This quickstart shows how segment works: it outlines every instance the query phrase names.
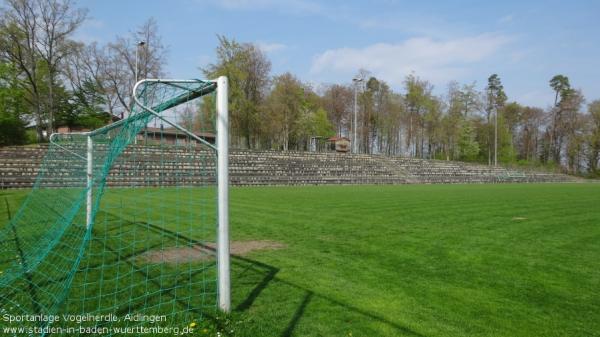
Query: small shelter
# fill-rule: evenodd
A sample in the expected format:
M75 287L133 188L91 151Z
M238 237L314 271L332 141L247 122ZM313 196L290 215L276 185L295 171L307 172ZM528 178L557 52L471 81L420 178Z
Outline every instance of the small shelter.
M343 153L349 152L350 150L351 143L349 138L341 136L335 136L329 138L328 141L330 145L330 150L338 152Z

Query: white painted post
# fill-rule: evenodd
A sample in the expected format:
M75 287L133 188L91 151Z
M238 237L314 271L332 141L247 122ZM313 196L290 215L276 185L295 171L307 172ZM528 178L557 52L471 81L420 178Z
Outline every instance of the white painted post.
M229 218L228 207L229 203L228 192L229 188L228 167L228 84L227 77L222 76L217 79L217 136L216 140L217 150L217 174L218 196L218 242L217 247L218 269L218 292L219 308L225 312L230 312L231 301L230 296L230 260L229 237Z
M93 194L92 190L93 182L93 142L91 136L87 135L87 171L86 169L87 182L86 186L87 190L86 211L86 229L89 229L92 223L92 212Z

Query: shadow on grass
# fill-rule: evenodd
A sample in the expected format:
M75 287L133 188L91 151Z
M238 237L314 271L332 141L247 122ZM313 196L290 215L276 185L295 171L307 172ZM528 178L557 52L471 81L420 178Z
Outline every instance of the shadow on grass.
M232 264L245 270L251 269L259 272L262 278L252 289L245 298L233 309L238 312L244 312L250 309L256 300L267 287L274 281L296 289L302 293L302 300L289 321L286 327L279 336L286 337L292 336L299 322L305 314L306 308L314 298L322 300L363 317L389 326L401 333L407 335L425 337L421 334L377 314L342 302L326 295L317 293L309 289L299 285L277 278L278 268L259 261L253 260L242 256L232 255ZM216 253L214 248L207 246L202 242L164 228L147 223L142 224L157 232L179 239L183 239Z
M295 289L301 300L282 330L279 336L286 337L293 336L310 303L316 299L327 302L344 310L353 313L366 319L378 322L388 326L402 334L416 336L424 336L412 330L377 314L340 301L326 295L314 292L310 289L276 277L280 269L271 265L241 256L232 255L232 265L241 271L233 278L243 279L245 273L251 272L258 277L251 280L246 284L250 290L234 308L235 312L244 313L249 311L262 293L276 282L281 285ZM103 260L103 264L114 262L123 262L129 265L135 273L150 282L155 282L154 286L160 288L160 283L156 283L155 278L149 269L138 266L132 257L138 256L150 250L158 248L158 245L150 245L142 249L136 250L126 255L120 255L118 248L109 246L104 240L103 245L107 252L115 255L115 260ZM178 240L182 240L201 247L216 254L215 249L202 242L165 228L146 222L130 222L110 214L114 220L121 220L119 226L143 226L161 236ZM169 297L182 306L199 315L203 315L222 331L224 335L228 335L223 322L216 314L195 308L190 308L189 303L185 303L173 293L173 289L160 289L161 296ZM145 302L133 303L117 312L118 315L127 312L132 312L143 307ZM44 283L37 286L42 287L58 280L48 278ZM95 229L93 237L103 237ZM86 267L101 267L95 264ZM113 230L107 228L107 232Z
M314 295L314 292L307 292L305 295L303 300L300 305L297 309L289 323L286 328L283 332L281 336L284 337L291 337L299 321L304 314L306 307L311 300Z

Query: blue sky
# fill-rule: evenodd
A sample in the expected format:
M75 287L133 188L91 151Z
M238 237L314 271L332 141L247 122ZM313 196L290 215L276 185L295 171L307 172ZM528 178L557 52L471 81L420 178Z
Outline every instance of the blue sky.
M444 94L449 80L465 83L476 82L481 89L491 73L499 73L509 98L525 104L547 107L554 98L547 81L557 73L568 75L574 87L582 90L588 102L600 97L600 1L413 1L377 0L364 1L262 0L119 0L80 0L80 5L88 8L90 18L77 34L77 38L86 41L111 42L116 35L127 35L151 16L157 20L164 44L168 47L167 73L173 77L194 78L200 76L199 68L214 61L218 33L242 42L252 42L261 46L272 62L274 75L289 71L303 80L314 84L349 83L358 69L363 68L391 84L394 89L401 90L404 77L412 72L434 84L436 94Z

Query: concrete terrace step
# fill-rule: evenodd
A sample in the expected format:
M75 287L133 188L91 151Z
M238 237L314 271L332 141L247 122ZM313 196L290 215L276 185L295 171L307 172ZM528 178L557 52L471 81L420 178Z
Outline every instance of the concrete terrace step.
M469 163L361 154L316 153L293 151L286 152L265 150L257 151L231 149L230 154L230 184L240 186L288 185L369 184L440 183L498 183L521 182L559 182L576 181L574 177L556 173L512 170L504 167L492 167ZM108 186L119 186L198 185L212 184L215 180L216 164L214 153L203 148L189 149L178 147L144 147L132 145L115 161L107 180ZM38 174L41 164L45 161L47 169L43 172L47 178L42 186L59 187L63 184L71 186L81 185L85 170L85 163L67 151L57 150L47 159L48 145L37 146L0 148L0 188L31 188ZM94 170L99 173L108 148L101 144L96 149L97 162ZM64 145L70 152L85 153L80 144Z

